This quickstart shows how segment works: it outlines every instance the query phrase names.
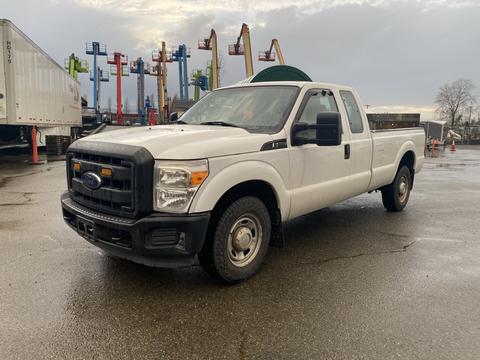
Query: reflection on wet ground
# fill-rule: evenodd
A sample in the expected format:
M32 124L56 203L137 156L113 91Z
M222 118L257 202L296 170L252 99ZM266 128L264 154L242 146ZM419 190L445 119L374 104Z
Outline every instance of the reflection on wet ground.
M480 297L480 228L478 213L480 194L480 147L458 147L457 153L441 152L438 158L427 158L423 173L418 174L409 205L404 212L396 214L384 212L379 194L366 194L290 222L285 227L287 243L284 249L271 248L261 272L249 281L227 288L212 280L198 266L174 270L154 269L111 258L81 239L62 223L58 197L66 187L64 161L55 161L36 167L10 159L0 158L0 359L63 358L185 358L282 359L342 358L386 359L390 358L477 359L480 353L480 337L478 301Z

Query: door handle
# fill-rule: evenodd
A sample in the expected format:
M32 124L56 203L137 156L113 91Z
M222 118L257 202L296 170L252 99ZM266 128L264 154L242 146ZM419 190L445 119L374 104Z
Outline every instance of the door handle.
M344 159L349 159L350 157L350 144L345 144L344 147Z

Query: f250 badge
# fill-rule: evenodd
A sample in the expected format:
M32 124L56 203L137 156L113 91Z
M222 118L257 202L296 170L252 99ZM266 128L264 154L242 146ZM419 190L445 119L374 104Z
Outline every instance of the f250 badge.
M102 181L100 177L96 174L90 171L86 171L88 172L83 173L81 177L81 178L83 185L89 189L93 190L97 189L102 185Z

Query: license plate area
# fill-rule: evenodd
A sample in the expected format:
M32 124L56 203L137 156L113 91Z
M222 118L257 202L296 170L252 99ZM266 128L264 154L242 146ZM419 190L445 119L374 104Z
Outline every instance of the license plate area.
M77 216L77 231L79 235L83 236L83 237L91 240L95 240L96 237L95 224L90 220Z

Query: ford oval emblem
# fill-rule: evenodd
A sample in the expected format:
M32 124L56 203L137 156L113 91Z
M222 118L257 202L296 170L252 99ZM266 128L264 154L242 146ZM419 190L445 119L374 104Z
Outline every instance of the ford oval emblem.
M96 174L90 171L87 171L82 174L81 178L83 185L92 190L98 189L102 184L102 179Z

